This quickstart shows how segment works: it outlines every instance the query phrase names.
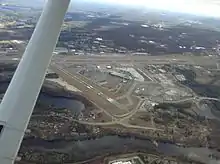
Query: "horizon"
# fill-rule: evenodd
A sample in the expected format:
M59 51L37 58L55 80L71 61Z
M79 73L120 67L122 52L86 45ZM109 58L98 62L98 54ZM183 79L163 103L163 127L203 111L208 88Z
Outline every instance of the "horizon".
M153 9L157 10L173 12L189 14L201 16L206 16L211 17L220 18L220 1L216 0L152 0L135 0L137 1L129 0L76 0L72 0L72 3L71 8L74 8L74 3L94 3L102 5L118 5L128 7L137 8L135 9L141 8L142 10ZM11 1L18 4L28 5L32 4L33 5L37 5L41 6L48 0L31 0L33 1L25 0L19 0L19 2L16 0L5 0L6 2ZM42 2L42 4L39 3Z
M204 0L152 0L135 0L137 1L129 0L85 0L83 1L106 4L104 3L110 4L114 4L130 6L135 7L147 8L151 9L162 10L173 12L183 13L196 15L205 16L217 17L220 18L220 3L216 0L208 0L210 1Z

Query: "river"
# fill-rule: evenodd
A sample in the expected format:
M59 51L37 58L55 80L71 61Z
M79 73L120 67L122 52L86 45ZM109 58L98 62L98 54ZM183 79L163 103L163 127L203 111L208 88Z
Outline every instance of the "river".
M100 138L92 139L86 139L75 141L77 140L62 140L46 141L42 139L37 139L33 138L27 139L22 144L27 145L37 150L41 150L48 152L53 152L66 153L71 154L72 157L77 157L77 159L85 160L101 155L111 153L121 154L120 153L126 150L131 152L142 151L152 153L159 152L165 155L170 156L177 156L184 155L190 157L190 158L204 163L211 164L219 164L220 161L208 157L212 154L216 154L214 155L220 157L220 153L216 151L205 148L195 148L193 147L189 148L179 147L172 144L158 143L158 147L153 144L152 141L148 140L129 137L121 137L113 135L111 136L105 136Z
M75 115L76 113L76 115L80 114L81 111L85 109L85 105L80 101L69 98L53 96L50 95L45 93L40 93L39 98L38 97L39 102L43 103L44 104L51 105L56 108L59 108L64 109L64 108L69 110Z
M114 153L119 154L126 151L133 152L141 151L150 153L159 152L162 154L169 156L177 156L184 155L201 162L209 164L219 164L220 160L212 159L211 160L210 155L214 154L216 156L220 157L220 153L214 150L206 148L202 148L188 147L190 148L179 147L173 144L158 143L158 148L149 140L141 138L127 137L121 137L114 135L106 136L94 139L90 139L86 136L82 137L72 140L57 140L47 141L42 139L36 138L28 138L24 139L23 144L29 147L39 150L50 152L69 153L75 159L83 160L90 159L97 156L109 153ZM38 99L40 102L48 105L52 105L56 108L61 108L69 109L74 114L78 114L85 109L85 105L80 101L71 98L59 96L55 96L45 93L41 92Z
M23 144L28 143L28 146L39 150L48 151L46 152L54 151L62 153L66 153L71 154L74 158L74 156L82 160L89 159L99 155L110 153L118 153L124 152L125 148L131 152L134 152L139 150L149 152L159 152L165 155L170 156L177 156L184 155L190 157L190 158L204 163L211 164L219 164L220 161L210 158L210 154L214 154L220 158L220 153L216 151L206 148L199 148L191 147L189 148L179 147L173 144L158 143L158 148L149 140L135 138L129 137L109 136L105 136L100 138L94 139L89 139L85 137L78 138L74 140L62 140L46 141L42 139L26 139ZM52 96L42 92L39 96L39 102L48 104L52 105L57 108L64 108L68 109L74 113L72 114L78 114L85 109L85 105L81 102L77 100L69 98Z

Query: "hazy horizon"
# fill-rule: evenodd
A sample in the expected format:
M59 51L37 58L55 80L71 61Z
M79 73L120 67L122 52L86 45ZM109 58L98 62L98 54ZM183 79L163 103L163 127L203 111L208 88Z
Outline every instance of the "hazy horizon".
M74 3L85 3L83 2L92 3L106 4L109 5L109 4L116 5L121 5L129 7L145 9L145 8L152 9L163 10L167 11L183 13L196 15L207 16L216 17L220 18L220 1L216 0L152 0L134 0L136 1L130 0L76 0L72 0L73 7ZM12 2L20 4L29 5L35 5L42 6L43 4L46 0L2 0L2 2Z
M220 1L214 0L152 0L134 0L136 1L130 0L86 0L84 1L95 2L113 4L117 4L131 6L135 7L134 6L143 8L147 8L156 9L165 10L173 12L177 12L190 14L194 14L204 16L220 17Z

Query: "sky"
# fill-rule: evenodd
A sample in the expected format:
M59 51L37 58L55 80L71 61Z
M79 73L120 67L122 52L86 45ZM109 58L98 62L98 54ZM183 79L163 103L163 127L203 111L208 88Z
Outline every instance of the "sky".
M145 7L157 9L167 10L177 12L187 13L201 15L208 16L219 17L220 19L220 0L87 0L89 1L100 2L104 3L103 2L118 4L124 4L128 5Z
M209 16L216 17L220 18L220 0L70 0L74 3L75 2L85 2L85 1L89 2L93 2L110 3L124 5L138 6L143 8L146 7L146 8L159 9L171 11L176 12L187 13L205 16ZM44 2L48 0L0 0L0 2L3 1L11 1L22 2L28 3L26 2L37 4L41 4L38 2Z

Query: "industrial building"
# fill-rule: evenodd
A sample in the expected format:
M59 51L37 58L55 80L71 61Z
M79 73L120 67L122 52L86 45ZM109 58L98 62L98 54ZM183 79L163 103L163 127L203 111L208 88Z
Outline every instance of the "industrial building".
M122 78L126 80L131 80L132 78L132 77L123 73L118 72L114 71L109 72L110 75L115 76Z
M107 163L109 164L144 164L142 160L137 156L133 157L125 158L114 160Z

